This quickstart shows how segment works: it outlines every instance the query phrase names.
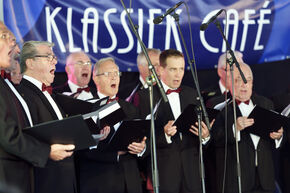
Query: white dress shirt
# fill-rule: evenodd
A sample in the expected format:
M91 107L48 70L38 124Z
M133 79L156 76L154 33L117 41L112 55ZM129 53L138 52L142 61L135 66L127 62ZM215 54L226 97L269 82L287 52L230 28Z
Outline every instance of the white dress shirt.
M122 122L118 122L120 123L116 123L113 127L115 131L116 132L120 126ZM99 92L97 92L100 99L103 99L101 98L107 97L107 96L103 94L98 91ZM144 149L144 150L138 154L136 155L139 157L140 157L144 154L146 150L146 145ZM117 161L119 161L119 155L117 155ZM111 98L112 99L116 98L116 97L116 95ZM114 138L114 135L113 136Z
M29 76L25 75L22 77L36 86L36 87L40 89L40 90L44 95L47 99L55 112L59 120L62 120L63 118L63 117L60 110L54 100L48 92L46 91L43 92L42 89L42 83L39 81Z
M29 121L31 127L32 125L33 127L33 124L31 116L27 103L25 101L18 92L8 79L5 79L5 81L12 91L14 93L21 104Z
M248 105L243 102L241 102L238 106L240 110L243 117L248 117L254 108L255 107L252 101L253 100L250 100ZM260 137L254 134L250 133L250 136L254 145L255 149L256 150L257 150L258 142L259 144ZM276 148L279 148L282 140L282 136L280 140L275 140ZM257 151L255 154L255 161L256 167L258 164ZM240 139L240 131L237 131L237 137L238 141L242 140ZM235 128L233 124L232 129L233 127L234 137L235 135Z
M76 98L82 100L87 100L93 98L93 96L91 92L82 91ZM81 87L75 84L69 80L68 81L68 85L72 92L70 94L76 93L78 88L85 88L89 86L87 86Z

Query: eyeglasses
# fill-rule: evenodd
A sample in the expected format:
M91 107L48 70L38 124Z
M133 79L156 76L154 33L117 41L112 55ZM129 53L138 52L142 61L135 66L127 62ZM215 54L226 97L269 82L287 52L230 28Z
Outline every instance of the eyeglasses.
M239 84L244 83L242 79L240 78L238 78L234 80L235 82L235 83ZM246 78L247 83L252 83L253 81L253 79L249 79L251 78L247 79Z
M96 76L100 76L104 75L106 77L112 77L121 76L121 72L117 71L113 71L115 72L104 72L96 75Z
M32 57L36 58L35 57L47 58L48 61L51 62L54 60L57 60L57 56L53 55L36 55Z
M6 40L10 40L14 42L14 45L16 45L16 39L13 34L12 34L8 32L3 32L5 33L0 34L0 39Z
M92 64L92 62L90 61L85 62L81 61L79 61L75 63L76 65L85 66L91 66Z

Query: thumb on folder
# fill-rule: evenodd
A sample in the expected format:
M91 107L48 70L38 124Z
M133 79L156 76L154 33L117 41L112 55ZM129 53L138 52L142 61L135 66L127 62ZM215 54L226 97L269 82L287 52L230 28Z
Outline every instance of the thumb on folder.
M59 161L71 156L73 153L72 149L73 150L75 149L75 145L71 144L67 145L59 144L52 144L51 146L50 157L49 155L50 159L51 159L55 161Z

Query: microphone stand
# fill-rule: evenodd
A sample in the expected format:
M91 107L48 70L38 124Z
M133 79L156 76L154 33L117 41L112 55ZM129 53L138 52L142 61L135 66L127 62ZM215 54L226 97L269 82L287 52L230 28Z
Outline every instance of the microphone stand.
M220 23L217 19L214 23L218 29L223 38L223 39L226 43L226 45L227 49L233 60L231 61L227 61L229 62L232 80L232 88L233 106L234 118L235 136L236 153L237 169L238 187L238 189L239 193L242 193L241 182L241 170L239 154L239 148L237 136L238 131L237 129L236 116L237 118L236 111L235 93L234 90L234 83L233 66L234 62L236 66L237 67L242 78L244 83L246 84L247 82L242 71L241 71L239 63L238 63L234 54L230 47L230 46L224 34L223 33Z
M206 193L205 186L205 175L203 159L203 155L202 142L201 144L202 140L202 130L201 126L202 116L202 112L200 107L197 107L196 110L196 112L198 116L198 126L199 138L200 144L199 142L200 162L200 170L201 176L202 188L202 192Z
M151 119L151 132L150 136L151 152L151 167L152 178L154 193L159 193L159 178L157 164L156 145L155 126L154 121L153 102L154 104L153 97L153 88L154 82L155 82L153 78L149 76L146 81L148 85L150 101Z
M152 179L154 191L154 193L159 193L159 181L157 167L156 145L155 132L155 127L153 115L153 95L152 88L151 86L151 88L151 93L149 88L149 92L150 98L151 118L151 137L150 141L152 142L151 145L151 155L152 175ZM158 77L154 67L151 62L150 58L149 58L147 50L138 33L136 29L137 26L135 26L129 13L123 1L124 0L120 0L122 5L123 6L129 21L130 27L133 32L137 38L138 41L145 56L148 63L148 67L151 73L157 84L164 102L168 102L168 99L165 92L163 87ZM150 85L152 86L153 84Z
M180 35L188 61L194 81L198 95L200 103L200 107L199 108L201 107L203 114L204 115L206 124L209 130L210 130L209 118L208 117L204 103L203 98L201 94L199 85L197 77L194 72L193 68L192 63L195 63L194 56L192 60L190 60L190 58L186 45L184 38L179 22L179 15L176 13L175 13L171 15L175 20L177 24ZM199 130L199 135L200 135L199 139L200 147L200 167L202 186L203 193L207 192L206 191L205 189L204 174L204 169L203 152L202 145L201 130ZM199 125L197 126L201 127L201 121L199 121Z

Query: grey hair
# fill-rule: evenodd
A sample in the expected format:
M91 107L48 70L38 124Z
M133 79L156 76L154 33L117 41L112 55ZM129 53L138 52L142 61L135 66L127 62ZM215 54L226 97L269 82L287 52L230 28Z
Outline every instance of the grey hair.
M82 54L87 55L89 57L84 51L76 51L78 52L74 52L68 55L68 57L66 59L66 65L70 65L71 64L70 61L71 63L71 58L75 55Z
M227 54L227 58L231 58L230 54L229 53L225 53L223 54L219 57L218 64L218 68L222 68L222 67L226 66L226 56ZM244 63L243 59L243 55L242 53L238 51L234 51L234 54L236 58L239 63Z
M146 65L147 63L147 59L146 61L145 55L143 51L142 51L138 54L137 59L137 65ZM161 52L160 49L150 48L147 49L148 55L149 53L153 53L159 55L160 55Z
M34 57L38 53L37 46L42 45L46 45L52 48L54 45L53 43L45 41L29 41L25 42L22 48L20 55L20 64L21 70L23 73L26 69L26 60Z
M113 59L115 58L109 57L105 57L107 58L103 58L99 60L98 60L94 66L93 71L93 76L97 75L100 67L102 63L109 61L110 61L116 64L115 60Z

